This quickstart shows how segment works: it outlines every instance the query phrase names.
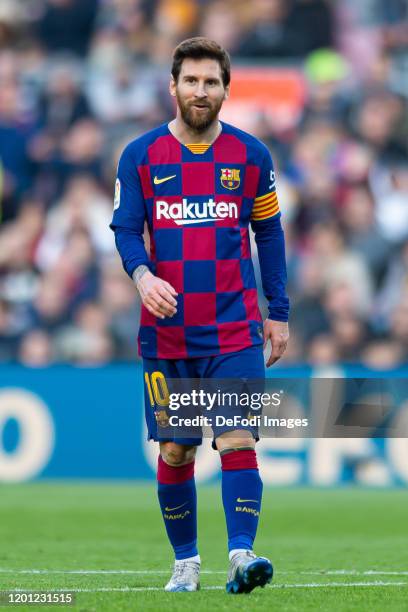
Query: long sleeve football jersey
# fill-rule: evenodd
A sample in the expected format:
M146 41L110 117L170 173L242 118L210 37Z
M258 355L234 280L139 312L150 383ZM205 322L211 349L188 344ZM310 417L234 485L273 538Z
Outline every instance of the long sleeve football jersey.
M169 282L177 292L177 314L162 320L155 317L142 305L141 322L138 340L140 353L143 357L176 359L210 356L237 351L263 342L263 331L251 254L249 227L251 223L258 249L263 289L269 303L269 318L287 322L289 305L285 290L286 280L285 250L272 159L267 147L256 138L222 121L222 132L211 145L203 144L186 145L179 142L165 124L132 141L124 150L119 162L115 189L114 212L111 226L125 270L131 276L138 265L146 264L156 276ZM150 232L150 255L146 252L143 237L145 221Z

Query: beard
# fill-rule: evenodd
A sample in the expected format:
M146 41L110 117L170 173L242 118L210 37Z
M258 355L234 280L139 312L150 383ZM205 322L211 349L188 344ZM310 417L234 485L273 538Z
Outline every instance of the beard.
M182 100L177 89L176 91L176 97L181 116L185 124L189 126L193 130L198 133L204 132L217 118L223 103L223 99L216 103L204 102L196 102L206 106L205 110L199 111L194 108L194 103L187 103Z

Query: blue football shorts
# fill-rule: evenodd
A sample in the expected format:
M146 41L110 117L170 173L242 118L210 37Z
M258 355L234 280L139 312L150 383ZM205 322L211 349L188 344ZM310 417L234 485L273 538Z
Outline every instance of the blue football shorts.
M253 392L263 392L263 385L265 377L264 359L262 346L252 346L240 351L215 356L176 360L148 358L143 358L144 378L145 414L148 433L147 439L161 442L172 441L185 445L202 445L202 432L201 427L189 428L187 437L183 437L183 431L178 428L168 427L168 417L175 414L169 408L166 396L174 388L173 381L176 385L179 378L182 385L193 379L195 388L204 378L206 390L214 378L214 385L222 381L223 387L220 391L242 390L247 395ZM215 439L223 433L238 429L249 430L253 437L258 441L258 426L240 424L241 419L245 422L250 414L250 409L247 404L243 405L225 406L215 401L210 412L202 411L206 416L210 416L213 435L213 448L215 449ZM239 426L230 423L231 415L237 415ZM257 415L262 411L257 410Z

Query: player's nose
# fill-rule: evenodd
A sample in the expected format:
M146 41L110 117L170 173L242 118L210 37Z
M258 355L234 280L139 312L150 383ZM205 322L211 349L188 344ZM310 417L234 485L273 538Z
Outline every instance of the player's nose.
M204 83L198 82L197 85L195 93L195 97L199 98L203 98L207 97L207 93L205 88Z

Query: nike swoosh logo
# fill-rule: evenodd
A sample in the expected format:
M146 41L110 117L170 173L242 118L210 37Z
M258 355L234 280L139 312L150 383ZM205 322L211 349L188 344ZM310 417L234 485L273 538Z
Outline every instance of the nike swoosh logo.
M154 176L154 180L153 181L155 185L158 185L171 179L176 177L176 175L170 175L172 176L165 177L161 179L160 179L156 176Z
M186 502L176 507L171 508L167 507L165 507L165 511L168 511L166 512L177 510L181 508L187 504L188 502L187 500Z
M249 499L242 499L238 497L237 499L237 503L238 502L242 503L249 502L259 503L259 500Z

